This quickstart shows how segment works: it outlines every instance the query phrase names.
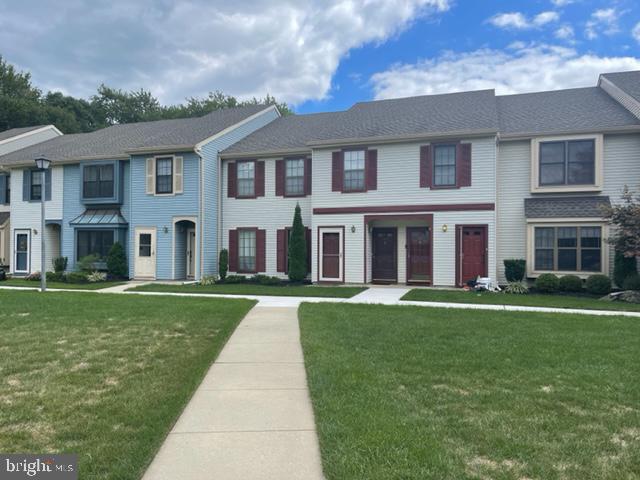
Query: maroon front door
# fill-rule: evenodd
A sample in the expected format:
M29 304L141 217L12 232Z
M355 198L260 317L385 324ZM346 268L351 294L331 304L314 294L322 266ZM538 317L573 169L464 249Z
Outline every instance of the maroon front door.
M457 231L459 248L458 259L458 285L463 286L470 280L474 280L479 276L483 277L487 275L487 226L481 225L479 226L459 226Z
M397 282L397 228L373 228L372 233L372 279L374 282L387 283Z
M407 227L407 282L412 283L431 283L431 248L429 227Z
M337 232L322 232L322 278L340 280L340 234Z

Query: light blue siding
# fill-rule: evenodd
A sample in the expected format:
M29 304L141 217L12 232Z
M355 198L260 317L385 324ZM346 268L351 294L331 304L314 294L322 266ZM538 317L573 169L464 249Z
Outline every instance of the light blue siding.
M203 275L210 275L217 274L218 268L218 244L217 234L218 230L219 172L220 167L218 153L279 117L276 109L272 109L247 122L230 132L202 146L201 154L204 161L204 191L203 252Z
M193 152L176 152L175 156L183 156L183 193L172 195L147 195L146 190L146 159L154 155L144 155L132 156L130 162L131 173L129 187L131 197L130 208L129 231L130 256L132 260L129 262L130 276L133 277L135 272L135 227L156 227L156 279L170 279L179 278L173 268L174 236L174 217L193 217L197 220L199 213L200 184L199 180L200 158ZM196 276L198 276L198 269L196 264Z

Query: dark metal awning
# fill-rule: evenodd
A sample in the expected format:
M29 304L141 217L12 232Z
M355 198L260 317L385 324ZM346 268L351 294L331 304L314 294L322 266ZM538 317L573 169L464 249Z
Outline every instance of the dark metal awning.
M119 209L87 209L84 213L73 219L69 224L75 226L79 225L86 226L118 226L123 227L129 225L122 215Z

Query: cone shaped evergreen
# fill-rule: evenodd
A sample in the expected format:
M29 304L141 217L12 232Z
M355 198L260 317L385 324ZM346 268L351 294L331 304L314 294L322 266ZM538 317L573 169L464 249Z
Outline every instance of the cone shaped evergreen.
M291 282L302 282L306 277L308 272L307 267L307 250L305 230L301 216L301 210L299 204L297 204L295 210L292 228L290 234L288 252L288 275Z

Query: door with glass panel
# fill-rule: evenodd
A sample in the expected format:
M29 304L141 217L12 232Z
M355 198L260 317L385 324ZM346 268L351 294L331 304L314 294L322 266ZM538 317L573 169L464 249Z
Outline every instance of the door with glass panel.
M16 230L14 233L14 273L21 274L29 273L30 257L30 230Z
M156 275L156 228L136 228L135 233L135 277L153 279Z

